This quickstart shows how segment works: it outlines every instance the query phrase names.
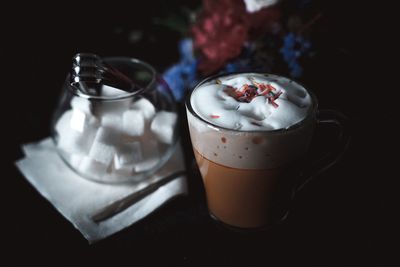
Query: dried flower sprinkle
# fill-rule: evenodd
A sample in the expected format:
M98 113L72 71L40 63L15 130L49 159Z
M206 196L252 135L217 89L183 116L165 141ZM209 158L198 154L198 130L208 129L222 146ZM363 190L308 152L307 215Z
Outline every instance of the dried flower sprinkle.
M242 86L242 89L235 88L231 86L227 86L224 90L225 93L240 102L245 102L250 103L255 97L260 96L265 96L267 99L267 103L271 105L276 108L279 106L275 101L279 98L282 92L277 90L275 87L270 84L263 83L259 83L252 80L252 84L246 84Z

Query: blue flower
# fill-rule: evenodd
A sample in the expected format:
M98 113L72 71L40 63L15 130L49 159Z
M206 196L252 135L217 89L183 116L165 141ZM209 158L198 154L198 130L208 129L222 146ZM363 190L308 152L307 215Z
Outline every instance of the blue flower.
M263 59L263 55L260 55L260 53L263 53L263 50L259 48L255 45L247 42L243 48L243 50L240 56L228 62L222 70L221 73L247 72L270 72L272 67L270 62Z
M232 61L226 64L223 70L221 71L224 73L245 72L248 71L257 71L250 60L243 58L239 58L237 59Z
M231 73L240 71L240 66L237 64L233 63L230 63L226 64L226 65L224 69L224 72Z
M163 77L165 79L172 91L176 100L181 101L185 95L185 91L193 87L197 80L197 68L198 62L195 58L193 54L193 47L191 39L183 39L179 44L179 49L181 57L180 61L176 64L171 66L164 72Z
M180 41L178 45L179 47L179 51L181 59L181 61L190 62L196 61L195 60L195 59L193 51L193 43L192 39L188 38L185 38Z
M280 51L290 70L290 75L297 78L301 76L303 72L303 69L299 62L300 57L308 55L310 51L311 47L311 42L306 39L302 36L292 33L288 33L284 38L283 46Z

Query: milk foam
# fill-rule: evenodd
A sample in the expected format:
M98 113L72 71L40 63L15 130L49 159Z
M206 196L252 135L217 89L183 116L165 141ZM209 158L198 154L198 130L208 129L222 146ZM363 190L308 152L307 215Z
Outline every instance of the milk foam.
M312 99L306 90L299 84L286 78L273 75L267 75L252 73L247 74L236 74L223 77L209 82L195 89L192 94L191 99L191 104L195 112L203 119L215 125L231 129L244 131L265 130L271 130L287 128L303 120L307 115L312 103ZM243 94L250 86L255 95L252 97L241 99L237 97ZM271 92L263 96L263 89L267 89Z

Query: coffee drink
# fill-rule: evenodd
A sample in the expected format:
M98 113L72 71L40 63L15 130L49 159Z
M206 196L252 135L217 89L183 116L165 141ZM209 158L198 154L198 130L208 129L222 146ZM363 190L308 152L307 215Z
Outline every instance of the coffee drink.
M270 225L282 218L286 211L296 167L307 152L315 125L316 101L304 87L293 81L284 77L274 75L254 73L242 73L209 78L199 84L192 92L186 103L190 134L195 155L204 183L209 211L213 217L228 225L243 228L255 228Z

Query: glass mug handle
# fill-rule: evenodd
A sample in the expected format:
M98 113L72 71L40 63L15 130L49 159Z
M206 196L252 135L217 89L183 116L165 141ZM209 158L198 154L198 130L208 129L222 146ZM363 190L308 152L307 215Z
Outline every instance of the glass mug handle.
M295 197L296 193L300 192L306 185L317 177L322 173L326 171L337 163L341 158L347 150L349 146L351 137L348 122L349 119L342 113L334 110L319 110L317 114L317 128L321 125L332 125L338 129L337 138L332 150L326 153L319 158L314 160L310 163L309 168L303 171L300 175L301 178L297 185L294 188L293 192L292 199Z
M278 222L278 224L283 223L287 220L291 211L293 202L300 191L310 182L336 164L341 158L347 150L349 146L351 137L348 122L348 118L340 112L333 110L319 110L317 114L317 128L321 125L332 125L338 129L337 138L333 150L329 151L319 158L311 161L309 165L303 170L301 172L299 176L299 181L293 186L289 207Z

